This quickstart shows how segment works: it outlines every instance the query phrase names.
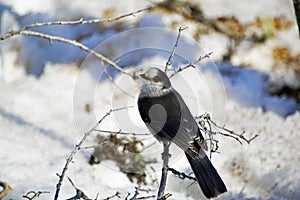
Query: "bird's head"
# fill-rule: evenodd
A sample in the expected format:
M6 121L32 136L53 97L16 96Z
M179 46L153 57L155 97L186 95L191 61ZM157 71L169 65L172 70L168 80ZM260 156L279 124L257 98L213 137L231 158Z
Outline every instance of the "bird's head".
M171 83L167 75L161 70L153 67L153 68L148 69L147 71L141 74L140 73L140 78L142 81L142 85L140 93L140 96L159 96L164 94L170 90L171 88Z

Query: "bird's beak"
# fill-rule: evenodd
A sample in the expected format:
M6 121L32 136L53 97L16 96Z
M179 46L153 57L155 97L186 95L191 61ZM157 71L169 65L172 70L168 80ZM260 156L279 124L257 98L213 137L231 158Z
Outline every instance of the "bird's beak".
M135 81L141 80L139 79L146 77L141 75L144 75L143 70L139 69L137 70L135 72L134 71L132 76Z
M146 77L144 73L138 75L143 79L146 79Z

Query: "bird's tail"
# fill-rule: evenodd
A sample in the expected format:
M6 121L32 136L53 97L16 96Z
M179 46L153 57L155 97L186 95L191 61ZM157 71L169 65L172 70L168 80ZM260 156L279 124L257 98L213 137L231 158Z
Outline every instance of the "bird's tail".
M218 196L218 195L227 191L226 187L215 168L214 167L206 155L203 157L192 158L189 154L186 153L187 158L197 179L202 191L207 198L209 199Z

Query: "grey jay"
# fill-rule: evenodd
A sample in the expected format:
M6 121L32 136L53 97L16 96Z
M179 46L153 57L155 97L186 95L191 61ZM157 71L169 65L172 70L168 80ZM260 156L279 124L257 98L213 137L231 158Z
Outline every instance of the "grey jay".
M165 142L174 143L183 150L197 179L202 191L207 198L212 198L227 191L226 187L216 170L204 152L207 148L206 142L200 131L198 125L184 101L180 95L171 85L171 83L168 77L164 72L157 68L150 68L144 73L140 75L142 83L138 100L138 109L142 119L151 133L157 140Z

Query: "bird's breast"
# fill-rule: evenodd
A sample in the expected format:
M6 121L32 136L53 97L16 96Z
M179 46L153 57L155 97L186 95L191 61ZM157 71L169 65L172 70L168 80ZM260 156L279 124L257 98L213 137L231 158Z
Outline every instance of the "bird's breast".
M160 85L150 84L144 84L141 86L140 93L139 97L161 97L171 92L171 88L164 88Z

